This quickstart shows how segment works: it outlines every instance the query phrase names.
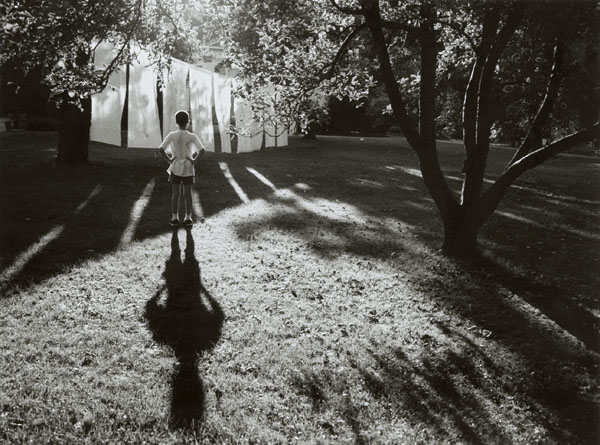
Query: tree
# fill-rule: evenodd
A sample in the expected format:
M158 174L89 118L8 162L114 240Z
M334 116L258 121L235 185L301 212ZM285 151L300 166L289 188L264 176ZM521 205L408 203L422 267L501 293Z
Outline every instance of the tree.
M338 97L361 98L375 81L369 67L376 62L376 75L384 86L394 115L408 142L418 156L423 179L439 211L444 227L443 251L451 255L472 255L476 252L478 232L497 207L508 188L521 174L559 153L598 136L598 122L578 130L542 147L540 133L548 122L560 92L569 45L587 33L597 40L598 6L594 3L536 1L518 2L439 0L321 0L288 2L281 0L217 0L214 6L231 57L239 67L250 88L263 82L271 82L284 87L286 100L296 104L298 113L308 113L300 107L303 98L309 97L317 91ZM507 55L519 54L519 45L539 30L545 31L532 47L538 52L552 54L552 62L547 64L532 63L531 67L537 74L530 99L537 111L530 119L526 135L504 172L488 187L484 189L484 177L490 145L491 130L505 94L498 80L510 77L505 74L512 64ZM436 143L436 121L439 117L446 75L461 69L465 72L460 113L465 154L464 178L460 196L450 189L439 164ZM533 73L520 73L522 83ZM412 62L402 64L408 55L413 56ZM412 65L416 70L409 74Z
M393 123L393 117L387 111L388 99L383 87L371 88L368 96L358 101L350 101L345 98L340 100L334 97L330 97L327 108L327 115L324 121L323 129L327 132L335 134L350 134L353 132L358 132L362 134L385 134Z
M194 4L188 0L60 0L11 0L0 4L0 36L2 40L2 50L0 54L0 66L19 67L24 74L38 69L51 91L51 98L59 108L58 160L67 162L87 161L88 155L89 131L91 123L91 95L101 91L106 87L113 72L136 57L135 51L131 51L131 44L135 42L151 53L159 68L169 64L168 58L185 39L193 39L195 35L190 28L188 19ZM102 42L111 42L117 49L115 56L105 67L96 67L93 60L94 48Z

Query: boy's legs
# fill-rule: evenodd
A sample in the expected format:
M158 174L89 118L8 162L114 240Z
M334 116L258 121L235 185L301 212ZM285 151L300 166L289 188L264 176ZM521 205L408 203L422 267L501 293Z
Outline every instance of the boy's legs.
M185 219L191 219L192 211L192 184L183 184L184 206L185 204Z
M181 184L177 183L173 183L172 186L172 203L171 201L172 209L172 219L176 219L178 218L179 208L180 192L181 188Z

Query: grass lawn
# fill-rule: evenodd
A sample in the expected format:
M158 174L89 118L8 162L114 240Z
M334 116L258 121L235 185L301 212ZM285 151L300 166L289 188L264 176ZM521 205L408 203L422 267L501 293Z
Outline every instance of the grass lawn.
M290 137L290 147L237 155L207 155L197 169L194 210L207 218L189 230L168 228L170 191L164 164L152 151L91 144L89 166L62 166L54 163L55 133L0 133L0 443L71 443L600 443L599 243L600 160L592 156L562 155L519 179L480 235L482 258L472 265L459 264L440 256L441 222L419 175L417 159L402 138L358 138L322 137L313 143ZM442 141L439 154L452 188L459 191L462 154L459 145ZM491 149L488 181L500 173L513 152L506 146Z

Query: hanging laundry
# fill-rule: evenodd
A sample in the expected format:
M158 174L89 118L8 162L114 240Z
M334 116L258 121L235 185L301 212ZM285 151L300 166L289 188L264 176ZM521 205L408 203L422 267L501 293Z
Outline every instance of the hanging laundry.
M265 126L265 147L275 147L280 145L278 140L278 134L281 130L281 127L276 125L277 124L271 122ZM277 97L276 88L273 84L263 89L262 93L266 100L269 105L269 112L270 118L274 120L277 118L276 111L276 103Z
M278 128L270 124L266 125L265 126L265 146L268 147L274 147L279 146L277 138Z
M156 89L156 76L149 60L148 53L136 47L133 52L138 53L138 61L130 66L129 95L127 107L128 119L128 147L156 148L166 134L177 129L173 115L179 110L187 110L190 114L192 128L209 151L215 151L215 139L213 123L213 106L217 119L222 152L231 154L231 112L236 116L236 126L242 125L244 133L237 138L237 152L258 151L264 146L283 146L288 144L287 131L281 127L265 126L251 119L251 105L237 100L232 101L232 78L173 59L170 72L165 73L163 91L163 131L161 136ZM92 96L92 122L90 132L90 140L116 145L121 144L121 123L127 86L124 67L112 73L106 90ZM95 50L95 66L104 67L110 63L115 54L112 44L103 43ZM263 92L275 106L275 87L270 86ZM189 74L189 85L185 82Z
M157 148L162 141L161 136L156 93L156 76L145 51L138 51L138 61L134 62L130 67L129 97L128 100L128 147L135 148Z
M224 153L231 153L230 128L231 106L231 78L214 72L213 76L214 88L215 110L217 118L221 143L221 151Z
M106 87L102 92L92 95L91 100L92 114L92 118L90 130L90 140L118 146L121 146L121 121L124 105L126 89L126 80L125 67L123 66L110 75L108 83ZM97 47L94 53L94 63L97 68L104 69L108 66L117 55L112 43L102 42Z
M237 153L253 151L252 134L253 129L252 112L250 105L240 98L234 98L234 112L236 127L238 131Z
M186 82L189 70L189 64L173 58L170 70L164 74L163 105L163 139L170 132L178 130L178 126L175 121L175 113L180 110L189 111L190 100L189 91Z
M191 118L193 131L199 136L207 151L214 152L214 132L212 114L213 92L213 76L212 72L202 69L190 66L190 96Z
M256 151L261 149L263 147L264 131L263 127L256 121L252 121L250 127L252 136L251 143L252 151Z
M289 133L287 128L282 131L280 136L278 140L278 146L287 146L288 144L288 135Z

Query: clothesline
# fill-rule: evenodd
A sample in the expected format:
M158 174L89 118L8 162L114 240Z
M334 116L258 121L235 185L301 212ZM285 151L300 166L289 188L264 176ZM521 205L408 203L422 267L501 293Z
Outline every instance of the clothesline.
M174 59L168 72L164 73L164 82L162 92L162 135L159 114L159 98L157 92L157 76L146 52L141 49L138 53L138 60L129 66L129 78L127 83L125 67L114 72L109 79L109 86L102 92L92 96L92 122L90 133L90 140L121 146L121 127L123 115L126 107L127 147L156 148L167 133L177 129L174 119L175 111L186 110L190 113L192 129L202 140L208 151L215 151L215 127L213 123L213 110L216 116L221 152L229 153L233 151L231 134L238 134L236 152L258 151L263 145L263 133L266 147L287 145L287 128L280 134L273 133L271 127L261 125L251 119L251 106L238 98L232 98L232 78ZM114 48L109 44L105 43L97 46L95 54L95 64L100 67L108 65L114 56ZM232 117L245 124L251 130L249 135L230 131Z

